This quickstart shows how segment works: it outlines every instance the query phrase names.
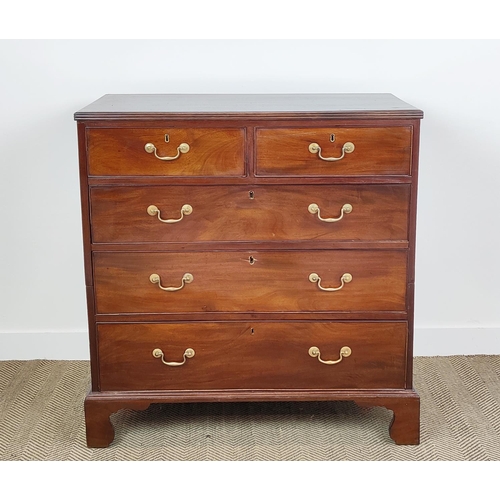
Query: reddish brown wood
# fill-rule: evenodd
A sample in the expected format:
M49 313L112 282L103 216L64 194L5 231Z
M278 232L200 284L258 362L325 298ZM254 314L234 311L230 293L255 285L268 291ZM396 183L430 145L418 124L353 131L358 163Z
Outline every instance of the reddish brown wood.
M213 241L207 242L170 242L167 247L164 243L156 242L144 244L143 242L139 243L96 243L91 245L91 251L98 252L104 251L109 252L132 252L143 249L153 252L172 252L211 251L236 251L246 250L249 248L258 248L261 250L282 250L283 245L276 241L269 241L257 240L250 242L246 241L240 242L236 241L224 242ZM355 240L330 241L320 239L317 241L309 241L307 244L307 250L323 250L328 249L361 250L378 249L385 250L400 249L402 250L410 248L407 240L377 240L373 241ZM304 249L304 241L286 241L286 250L300 250Z
M244 129L177 128L166 124L161 129L132 129L88 129L88 140L89 174L94 176L111 175L174 176L208 176L213 175L240 176L244 175L244 152L245 136ZM148 142L156 145L158 157L174 157L177 153L177 147L182 143L187 143L191 149L174 160L160 160L152 153L146 153L145 146ZM165 141L165 134L169 134L169 143Z
M408 316L407 311L330 311L300 312L267 312L263 313L249 312L205 312L195 313L191 312L177 313L138 313L122 314L118 315L114 314L96 314L95 318L99 322L104 322L119 323L125 320L128 322L164 322L209 321L247 321L260 320L283 321L292 321L296 320L303 321L313 321L317 322L326 321L362 320L381 321L407 320Z
M261 390L242 390L170 391L148 391L108 392L90 393L86 400L86 416L89 420L88 432L91 436L88 447L107 447L114 437L114 431L109 421L109 415L123 408L146 409L153 403L220 402L218 403L268 401L353 401L360 406L383 406L395 412L389 430L390 435L396 444L419 444L419 395L413 390L392 390L380 389L376 391L370 390L286 389Z
M80 184L80 196L81 204L82 228L84 259L85 282L86 286L91 286L93 277L92 272L92 255L90 250L91 240L91 223L90 210L89 193L87 171L86 129L85 124L79 122L77 127L78 139L79 174Z
M119 253L105 252L94 252L94 273L97 313L224 312L249 311L257 312L310 311L401 311L406 309L406 251L319 250L314 252L300 251L256 251L167 253L123 252ZM149 280L150 274L159 274L163 287L179 287L184 273L191 273L195 280L176 292L163 291ZM310 273L316 273L322 278L321 286L331 288L340 287L343 273L350 273L354 279L340 290L331 292L319 290L318 284L309 281Z
M413 353L414 337L414 315L415 275L416 228L417 208L418 178L419 151L420 131L420 120L414 120L412 139L413 143L412 150L412 172L413 182L411 188L411 197L409 207L409 219L410 223L409 230L409 241L410 245L408 255L407 279L408 283L407 296L407 306L409 322L408 343L407 378L406 387L410 389L413 387L413 356L410 354Z
M396 444L418 445L420 442L420 398L415 393L415 397L404 399L398 398L391 402L384 405L394 412L393 419L390 426L390 435Z
M418 445L420 442L420 399L417 392L410 390L402 395L392 396L378 396L374 398L359 398L354 401L361 406L383 406L393 411L393 418L391 422L389 431L390 436L396 444L403 445Z
M91 390L96 391L100 390L99 383L99 364L97 350L97 336L95 316L94 286L87 286L86 289L87 309L88 327L89 339L91 374Z
M148 401L132 400L127 401L115 399L116 400L107 400L96 397L91 393L86 397L84 406L85 412L86 434L87 446L94 448L104 448L109 446L114 439L115 435L114 429L110 419L111 414L116 413L118 410L126 408L137 410L146 410L150 405Z
M387 94L373 95L231 96L107 96L77 114L84 242L93 391L85 401L89 446L107 446L114 436L108 415L124 407L145 408L153 402L353 400L359 404L385 406L395 413L390 435L400 444L419 442L419 399L412 386L415 233L419 128L422 112ZM164 379L169 368L147 353L153 341L182 352L186 340L197 343L196 356ZM156 205L169 212L175 204L191 203L195 212L180 223L166 228L145 213L148 196L162 198ZM313 337L322 342L322 356L333 359L341 339L348 338L354 354L337 365L327 366L307 355L308 368L302 368L302 352ZM327 227L304 210L304 204L318 203L324 216L333 217L339 198L349 196L354 210L339 223ZM177 293L162 292L147 280L153 271L169 279L168 285L180 285L180 273L191 272L196 280ZM338 156L340 143L355 142L356 150L339 162L323 162L306 150L310 142L319 142L325 156ZM179 142L189 142L191 151L173 162L162 162L144 151L145 142L154 142L161 154L173 155ZM340 275L349 271L355 279L338 292L322 292L306 279L311 272L319 273L325 286L337 286ZM341 377L328 382L333 368ZM170 133L170 142L165 144L164 133ZM331 132L337 135L334 143L329 142ZM186 370L201 365L204 371ZM326 145L316 135L325 134ZM245 197L253 189L254 200Z
M98 325L99 341L99 356L101 367L101 389L105 391L155 390L260 389L395 388L404 388L407 326L405 322L381 323L366 322L280 323L216 323L204 322L200 323L166 324L102 324ZM327 365L308 355L308 349L314 346L319 347L322 360L338 360L340 350L344 345L352 348L352 354L336 365ZM193 348L196 354L181 366L167 366L152 356L153 349L162 349L167 362L182 362L184 350Z
M283 176L298 175L304 177L312 176L381 175L406 175L410 173L411 142L411 127L343 128L333 126L329 128L256 129L256 171L258 175L271 176ZM349 141L355 145L354 151L338 161L326 161L319 158L318 154L311 153L308 148L311 143L320 144L322 156L326 158L339 158L342 154L342 146ZM335 135L334 143L330 142L331 133Z
M325 176L311 177L295 177L291 176L286 178L286 184L290 186L307 185L315 186L322 185L346 185L409 184L411 183L411 176L402 175L388 176L368 176L349 176L329 177ZM200 186L200 178L196 177L180 176L173 177L151 176L138 177L138 176L104 176L100 177L89 177L88 182L89 186ZM248 177L220 177L216 176L204 177L202 181L204 186L218 186L222 185L241 186L248 186L250 181L252 185L283 185L284 180L283 176L279 177L255 177L251 172Z
M93 242L107 243L122 242L195 242L268 241L283 242L291 240L300 241L381 241L408 240L408 208L410 189L409 185L395 186L288 186L284 185L272 187L247 185L242 187L228 186L200 186L91 188L91 201L93 224ZM146 211L152 204L159 208L162 219L179 219L181 207L189 203L194 211L179 222L170 224L162 223L157 216L150 216ZM311 203L318 204L322 218L339 218L344 204L351 204L353 210L337 222L324 222L307 210Z

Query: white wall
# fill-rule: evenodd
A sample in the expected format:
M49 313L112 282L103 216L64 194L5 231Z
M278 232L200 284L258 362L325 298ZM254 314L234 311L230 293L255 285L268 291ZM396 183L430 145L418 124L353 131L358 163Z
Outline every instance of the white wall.
M252 93L389 92L424 110L421 143L416 284L416 354L500 353L500 145L500 41L249 41L166 40L162 41L0 41L0 168L0 359L59 358L88 358L78 182L76 131L72 113L106 93Z

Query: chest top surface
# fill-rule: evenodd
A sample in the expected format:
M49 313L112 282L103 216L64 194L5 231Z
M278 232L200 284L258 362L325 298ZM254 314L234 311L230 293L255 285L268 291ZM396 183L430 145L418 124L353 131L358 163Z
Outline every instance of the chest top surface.
M327 118L423 118L423 112L389 93L380 93L364 94L357 94L107 94L74 114L75 120L127 119L181 115L185 117L200 117L217 115L226 116L258 115L264 117L290 117L297 113Z

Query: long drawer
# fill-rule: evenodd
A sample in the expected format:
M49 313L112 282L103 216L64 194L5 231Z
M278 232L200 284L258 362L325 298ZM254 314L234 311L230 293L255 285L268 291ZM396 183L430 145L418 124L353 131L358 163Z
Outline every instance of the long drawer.
M166 128L122 128L118 129L108 128L92 128L87 132L88 150L88 168L90 176L243 176L245 161L244 149L245 141L245 132L243 128L227 128L223 129L205 128Z
M257 389L342 389L403 388L405 383L407 324L403 322L245 323L203 323L164 324L98 324L98 351L100 367L100 386L103 391L164 390Z
M256 173L262 176L348 176L371 175L411 175L411 151L412 127L332 127L330 128L264 128L256 130Z
M408 240L408 209L410 190L409 185L348 186L310 186L188 186L162 187L95 187L91 189L92 237L95 243L146 242L266 241L362 241Z
M94 279L97 314L135 313L204 312L356 311L403 311L406 307L407 252L403 250L343 250L319 251L229 251L207 252L94 252Z

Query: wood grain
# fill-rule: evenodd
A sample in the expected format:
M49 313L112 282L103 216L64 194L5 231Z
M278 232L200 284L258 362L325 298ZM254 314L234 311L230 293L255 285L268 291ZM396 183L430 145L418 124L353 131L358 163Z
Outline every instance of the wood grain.
M394 416L389 429L391 438L398 444L420 444L420 399L418 393L413 389L308 389L260 389L178 390L146 391L147 390L130 391L90 392L85 401L87 424L87 442L89 447L107 447L115 435L108 416L122 408L145 409L151 404L158 403L165 404L207 402L216 402L223 403L260 401L264 402L285 401L353 401L360 406L383 406L393 411Z
M387 251L338 250L334 251L257 251L166 253L124 252L94 252L96 301L97 313L215 312L346 311L401 311L406 309L406 251ZM338 287L343 273L351 273L354 279L337 292L326 292L319 289L316 283L311 283L308 278L311 273L316 273L321 277L323 287ZM184 273L191 273L195 280L177 292L166 292L150 282L148 277L153 273L159 274L163 287L179 287ZM250 264L250 257L254 258L254 265Z
M126 402L117 400L107 400L100 398L94 398L91 392L86 398L84 403L87 447L96 448L104 448L110 445L113 440L115 435L114 428L110 420L110 415L121 409L145 410L149 407L150 403L146 401L141 401L132 399Z
M408 241L408 208L410 187L406 185L396 186L254 186L248 185L239 187L229 186L124 187L120 188L98 187L91 188L92 230L93 243L142 242L183 242L238 241L242 242L263 241L380 241L389 240ZM147 208L151 205L158 206L163 219L180 219L180 209L185 204L190 204L194 212L178 223L168 224L160 222L157 217L148 215ZM354 209L350 214L345 214L342 220L334 223L323 222L307 210L310 203L316 203L320 208L322 218L336 218L340 216L342 206L348 202Z
M112 128L90 128L87 132L89 172L91 176L135 175L146 176L208 176L212 175L233 176L243 176L245 172L245 162L244 153L245 133L243 128L222 129L206 128L176 128L174 124L165 123L163 128L130 129ZM177 160L163 161L156 158L154 154L147 153L144 148L146 143L152 143L156 146L158 155L172 157L177 154L177 147L182 143L187 143L191 150L181 155ZM169 143L165 142L165 134L169 134Z
M403 322L386 322L262 323L202 323L166 324L98 324L99 344L99 357L101 364L101 387L103 391L126 390L210 389L365 388L403 388L405 377L405 356L407 325ZM320 348L322 360L338 360L341 347L349 346L353 353L334 366L323 364L308 354L308 349L313 346ZM167 361L182 361L185 348L193 348L196 354L183 365L173 367L164 365L161 360L152 356L152 351L160 347Z
M383 406L393 411L393 416L389 430L390 436L396 444L403 445L418 445L420 442L420 397L412 388L404 393L396 395L384 394L386 395L379 394L372 398L362 398L354 400L360 406Z
M408 175L411 171L411 127L363 127L341 128L332 124L332 128L302 128L270 129L262 128L256 130L256 174L263 176L278 176L295 175L306 176L379 175ZM321 160L317 154L313 154L307 149L311 143L320 144L322 157L341 157L342 147L346 142L352 142L356 149L341 160L332 162ZM330 135L335 133L335 142L330 142Z
M418 147L421 111L389 94L195 96L183 95L108 95L77 113L85 263L93 387L85 402L88 446L108 446L114 434L108 415L122 408L145 409L151 402L321 400L352 400L364 405L382 405L395 411L390 433L398 444L416 444L419 438L419 397L412 388L414 281ZM187 346L194 348L197 354L180 367L167 367L150 354L157 346L178 362ZM193 205L193 213L177 224L165 225L145 212L150 203L156 205L164 218L176 218L183 204ZM306 353L313 344L318 346L324 359L337 359L340 348L348 344L354 353L337 365L324 365ZM311 202L320 205L322 217L336 217L344 203L352 204L354 211L335 224L324 223L306 210ZM307 150L311 141L320 144L324 157L339 157L343 143L354 142L355 150L337 162L325 162ZM156 144L159 155L174 156L181 141L190 144L190 151L174 161L160 161L143 149L147 141ZM193 273L194 281L177 292L167 293L148 281L150 273L160 274L163 286L179 286L184 272ZM313 271L321 276L323 287L339 287L341 274L350 272L354 279L338 292L323 292L307 278Z

